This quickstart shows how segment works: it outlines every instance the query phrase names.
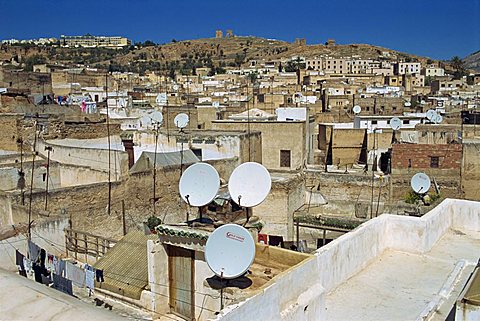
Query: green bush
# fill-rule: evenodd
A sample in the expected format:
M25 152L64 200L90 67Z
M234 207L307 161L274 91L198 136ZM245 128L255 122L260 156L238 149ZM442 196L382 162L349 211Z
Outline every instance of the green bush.
M419 195L416 193L412 191L410 191L405 195L404 199L406 203L413 204L417 204L420 200L421 199Z
M150 230L154 230L158 225L162 224L162 223L161 219L157 217L152 215L147 220L147 226L148 226Z

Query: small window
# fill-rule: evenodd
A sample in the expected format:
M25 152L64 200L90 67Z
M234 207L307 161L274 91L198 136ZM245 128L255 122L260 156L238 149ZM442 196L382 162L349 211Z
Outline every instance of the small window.
M403 124L410 124L410 120L403 120Z
M290 168L291 164L291 151L289 150L280 150L280 167L286 167Z
M408 159L408 168L411 168L412 166L412 160L410 159Z
M431 159L430 167L433 168L439 168L439 157L437 156L432 156Z
M371 123L373 125L377 125L378 121L376 120L372 120Z

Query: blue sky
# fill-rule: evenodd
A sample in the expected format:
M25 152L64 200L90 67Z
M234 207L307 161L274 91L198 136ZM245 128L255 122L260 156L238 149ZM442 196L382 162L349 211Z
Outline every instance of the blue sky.
M0 39L16 38L21 39L44 37L57 37L61 34L70 35L80 35L88 33L98 35L124 35L136 41L152 40L161 43L168 42L173 39L182 40L213 36L216 29L232 29L237 35L252 35L289 41L293 41L297 37L305 37L308 43L322 43L331 37L341 44L366 43L438 59L448 59L455 55L463 57L480 49L480 0L385 0L381 1L375 0L312 0L294 1L272 0L119 0L115 1L95 0L74 1L70 0L0 0Z

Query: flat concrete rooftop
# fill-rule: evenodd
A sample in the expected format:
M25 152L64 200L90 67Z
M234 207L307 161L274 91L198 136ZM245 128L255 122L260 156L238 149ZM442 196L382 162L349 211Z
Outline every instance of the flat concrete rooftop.
M326 310L327 320L415 320L423 315L433 298L442 298L447 294L452 294L451 299L446 301L436 314L436 318L445 320L454 302L474 267L480 256L480 235L476 234L467 235L461 231L449 230L435 245L428 253L418 254L393 250L386 250L367 267L326 295ZM464 265L471 262L469 266Z

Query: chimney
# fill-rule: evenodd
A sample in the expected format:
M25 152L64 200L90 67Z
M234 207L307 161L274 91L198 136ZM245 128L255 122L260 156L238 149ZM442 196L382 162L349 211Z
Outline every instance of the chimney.
M133 139L129 138L122 138L122 142L126 151L128 155L128 165L130 169L133 166L134 162L134 146Z

